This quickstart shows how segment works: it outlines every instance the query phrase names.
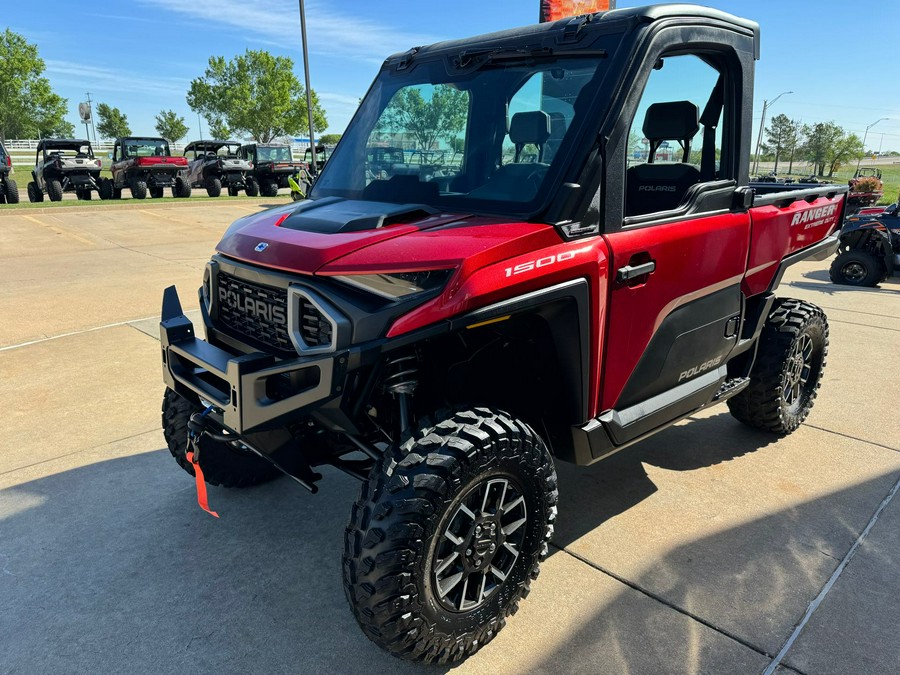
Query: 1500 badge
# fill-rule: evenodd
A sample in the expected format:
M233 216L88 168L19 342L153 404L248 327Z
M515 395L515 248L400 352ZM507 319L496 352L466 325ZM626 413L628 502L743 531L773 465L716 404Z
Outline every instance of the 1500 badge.
M547 256L537 259L518 264L512 267L505 268L505 276L508 277L528 272L537 269L551 266L555 264L573 259L581 251L577 250L573 251L567 251L554 255Z

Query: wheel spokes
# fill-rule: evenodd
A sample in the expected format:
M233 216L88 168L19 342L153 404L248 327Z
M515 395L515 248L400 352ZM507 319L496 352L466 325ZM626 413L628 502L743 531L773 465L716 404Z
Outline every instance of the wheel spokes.
M438 593L440 598L444 597L452 590L453 590L464 577L464 573L460 572L438 581ZM465 586L463 590L465 591Z

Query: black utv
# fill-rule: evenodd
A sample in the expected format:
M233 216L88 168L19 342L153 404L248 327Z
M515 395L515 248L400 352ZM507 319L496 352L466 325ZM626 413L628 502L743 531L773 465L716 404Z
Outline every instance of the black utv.
M190 142L184 149L184 156L188 158L187 179L191 187L205 188L209 197L219 197L223 186L227 189L229 196L237 196L239 190L247 188L247 178L253 167L251 163L239 157L240 143L233 141L210 140Z
M248 196L254 197L260 194L269 197L276 196L279 188L289 188L288 178L306 166L302 162L294 162L290 146L285 144L261 143L254 143L241 146L239 156L253 165L252 173L247 177L246 192Z
M79 200L90 200L93 191L100 191L101 160L95 158L90 141L75 139L42 139L37 145L35 166L32 172L33 180L27 187L30 202L42 202L45 192L51 201L61 201L65 192L75 192Z
M890 277L900 274L900 200L887 208L878 207L867 208L845 219L840 236L840 246L830 268L830 278L835 283L845 285L873 287Z
M11 158L1 141L0 143L0 204L4 203L15 204L19 203L19 195L17 183L10 176L12 169L12 163Z

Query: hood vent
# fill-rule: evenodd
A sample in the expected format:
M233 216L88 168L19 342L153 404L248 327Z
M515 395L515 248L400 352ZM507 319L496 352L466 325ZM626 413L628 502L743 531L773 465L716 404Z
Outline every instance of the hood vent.
M346 233L377 229L400 223L410 223L426 219L438 213L438 211L424 204L392 204L380 202L349 200L333 197L311 201L302 202L295 211L281 223L281 227L295 230L328 234L333 233Z

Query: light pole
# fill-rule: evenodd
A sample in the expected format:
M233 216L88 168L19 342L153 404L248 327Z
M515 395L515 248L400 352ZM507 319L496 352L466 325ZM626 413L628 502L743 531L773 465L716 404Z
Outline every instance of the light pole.
M301 26L301 33L306 92L311 160L310 172L314 177L317 173L317 165L316 150L313 123L313 113L310 80L305 11L305 5L304 0L299 0L299 6Z
M881 121L889 120L891 118L884 117L877 120L866 127L864 135L863 144L863 152L864 154L866 149L865 147L867 136L869 129L876 125ZM857 161L856 172L858 174L860 164L861 160L861 156L859 156Z
M759 165L759 156L761 140L764 130L764 125L766 113L768 107L775 104L780 97L787 94L792 94L794 91L785 91L776 96L771 102L764 100L764 105L762 110L762 114L756 147L756 156L755 167L753 172L755 175L758 171Z

